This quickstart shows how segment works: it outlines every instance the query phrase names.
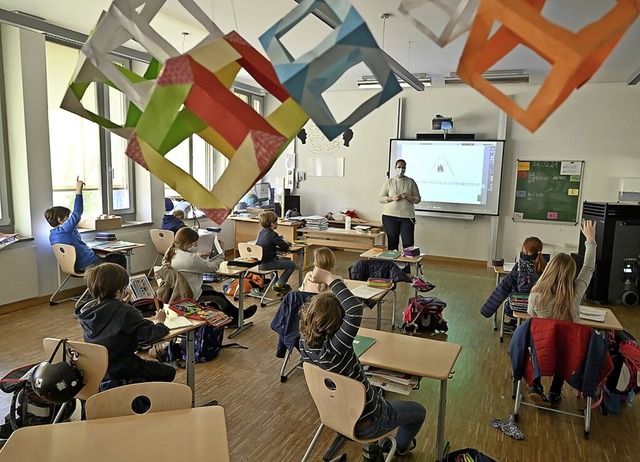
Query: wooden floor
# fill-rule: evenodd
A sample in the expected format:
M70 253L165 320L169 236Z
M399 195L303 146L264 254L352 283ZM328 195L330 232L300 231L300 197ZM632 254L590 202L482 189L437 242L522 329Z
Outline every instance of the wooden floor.
M479 309L494 287L494 272L490 269L435 263L426 266L426 278L437 286L430 294L448 302L444 314L449 326L448 335L435 336L438 340L455 342L462 345L462 351L448 386L446 433L452 450L473 446L500 461L633 461L640 452L639 426L640 416L635 406L622 405L620 414L603 416L597 410L593 413L590 440L583 439L583 420L526 407L521 410L519 426L526 436L525 441L515 441L488 424L491 418L506 419L513 410L509 364L507 354L508 336L501 345L490 321L480 315ZM260 310L253 319L255 325L234 339L249 349L224 349L217 360L196 366L197 405L216 399L225 407L232 461L296 461L300 460L318 424L318 415L308 393L301 370L296 371L285 384L279 381L280 360L274 356L278 336L268 327L278 305L274 304ZM49 336L82 340L81 329L73 317L73 304L69 302L53 307L44 305L0 316L0 377L15 367L43 360L42 338ZM427 406L427 420L418 436L418 449L402 460L425 461L434 460L435 435L438 397L438 382L424 379L421 386L411 397ZM613 310L627 330L640 338L640 307L617 307ZM337 252L339 273L346 276L348 266L358 258L356 253ZM321 460L321 453L333 435L326 429L312 460ZM360 460L360 448L353 442L344 447L351 461ZM565 388L564 410L576 408L576 397ZM10 396L0 392L0 416L7 414ZM411 291L404 283L398 292L399 308L404 304ZM185 383L185 372L179 369L176 382ZM384 306L386 318L390 316L391 302ZM374 327L374 320L365 320L363 326ZM390 331L390 321L385 321L382 328ZM297 273L289 281L297 283Z

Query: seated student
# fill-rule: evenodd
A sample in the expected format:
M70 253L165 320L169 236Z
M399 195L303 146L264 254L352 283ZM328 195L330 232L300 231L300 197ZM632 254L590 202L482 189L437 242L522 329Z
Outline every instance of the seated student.
M224 255L220 254L210 259L203 258L197 253L199 236L198 232L190 228L185 227L178 230L175 236L173 245L167 250L163 259L163 266L171 267L183 275L191 288L195 300L205 300L214 301L220 310L237 320L239 310L228 300L224 294L216 291L211 286L203 285L203 274L217 271L224 259ZM254 315L257 309L256 304L244 309L244 318L248 318Z
M334 270L336 262L335 255L330 248L322 247L314 250L314 268L319 268L331 272ZM311 271L306 274L300 289L301 292L319 293L328 289L327 285L322 283L317 283L312 281L313 275L313 271Z
M76 183L76 194L73 213L67 207L59 206L55 206L48 209L44 212L44 217L53 229L51 229L49 239L51 245L56 244L65 244L72 245L76 251L76 257L75 268L76 272L81 272L91 265L107 262L112 262L118 264L126 269L126 257L120 253L95 252L83 241L77 229L79 223L83 212L83 196L82 194L85 183L77 178Z
M366 377L362 366L353 349L353 342L361 324L363 309L363 305L348 289L338 277L320 268L315 268L311 280L319 284L325 284L331 289L314 296L311 300L301 311L299 329L301 337L300 345L302 358L322 368L359 381L364 384L366 391L366 406L356 426L355 433L358 438L371 439L382 436L395 428L399 428L396 435L398 455L404 455L416 447L415 438L425 420L426 410L422 405L416 402L400 400L386 400L375 391ZM366 455L371 453L370 445L366 445L363 449Z
M284 295L292 289L287 283L296 268L296 264L292 260L285 258L281 258L277 256L277 250L284 251L288 250L291 244L284 240L282 236L278 235L275 231L278 225L278 217L273 211L265 211L260 214L258 218L262 228L257 236L256 244L261 246L263 250L263 254L260 266L260 270L284 270L274 286L276 293Z
M183 221L185 216L183 211L180 209L176 209L167 214L164 215L162 221L161 229L172 231L176 234L178 230L187 226Z
M510 273L506 275L494 290L481 309L481 314L488 318L494 315L498 308L507 298L511 293L529 293L542 274L546 265L546 261L542 254L543 245L540 239L532 236L525 239L522 246L519 260L514 266ZM513 313L508 303L505 307L505 313L508 318L513 318ZM515 320L512 320L508 327L515 327Z
M140 340L150 343L157 342L169 333L169 329L163 324L166 317L164 310L158 311L154 321L145 319L139 310L128 304L130 294L127 289L129 278L127 272L121 267L111 262L89 268L84 275L85 282L93 300L76 309L75 314L83 330L83 338L85 342L103 345L108 349L109 364L104 380L118 380L145 379L149 381L173 381L176 373L174 367L154 361L144 360L135 354Z
M594 221L584 221L581 227L581 231L586 238L584 262L580 272L576 277L577 270L575 262L571 256L564 253L557 254L550 262L542 275L531 291L528 304L528 314L533 317L548 318L576 322L580 322L579 307L592 277L595 267L596 249L597 245L595 241L596 229ZM565 381L557 373L553 378L549 391L548 400L544 393L544 389L539 378L535 379L528 391L532 401L538 404L548 402L553 406L558 406L562 398L562 387Z

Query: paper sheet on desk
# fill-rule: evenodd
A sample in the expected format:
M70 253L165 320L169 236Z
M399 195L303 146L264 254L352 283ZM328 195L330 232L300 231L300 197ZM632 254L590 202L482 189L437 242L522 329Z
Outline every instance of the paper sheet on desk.
M580 309L580 318L591 321L604 323L606 319L606 312L600 309L587 307L585 306L580 306L579 311Z
M166 314L166 318L164 323L170 330L182 328L191 326L192 322L186 317L177 315L175 312L167 308L163 308Z
M361 285L351 291L353 295L361 299L366 300L370 299L386 291L386 289L377 288L371 287L365 285Z

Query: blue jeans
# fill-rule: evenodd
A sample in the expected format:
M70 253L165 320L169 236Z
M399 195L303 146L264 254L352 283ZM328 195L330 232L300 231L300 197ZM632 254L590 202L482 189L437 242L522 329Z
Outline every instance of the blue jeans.
M286 284L290 277L298 266L292 260L285 258L281 258L277 257L270 262L260 264L259 269L262 270L285 270L279 277L277 282L283 285Z
M398 451L405 452L411 445L413 439L419 431L426 417L426 410L421 404L411 401L391 400L387 400L388 406L380 414L372 426L361 431L356 431L356 437L364 439L374 439L383 436L395 428L399 428L395 437L397 442L397 447Z

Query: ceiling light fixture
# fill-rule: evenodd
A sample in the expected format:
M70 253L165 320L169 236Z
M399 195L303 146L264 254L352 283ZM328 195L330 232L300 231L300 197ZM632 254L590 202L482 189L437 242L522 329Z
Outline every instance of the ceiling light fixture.
M530 75L522 69L513 69L509 70L493 70L485 72L482 76L489 82L499 84L528 84L530 81ZM449 77L445 77L444 82L445 86L468 85L455 72L451 72Z
M363 78L357 81L358 88L371 89L378 89L382 88L380 84L376 78L372 75L366 75L361 77ZM427 86L431 86L431 77L424 73L417 73L415 74L411 74L413 78L417 80L423 87ZM398 82L401 87L406 88L410 88L414 87L404 80L397 78Z

